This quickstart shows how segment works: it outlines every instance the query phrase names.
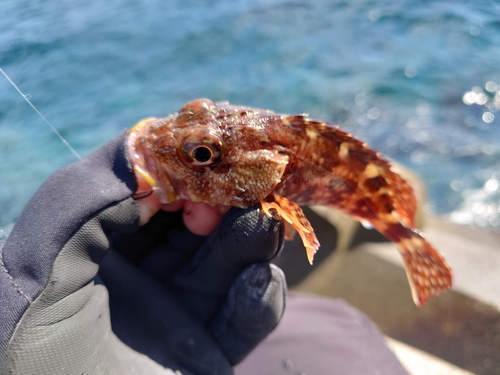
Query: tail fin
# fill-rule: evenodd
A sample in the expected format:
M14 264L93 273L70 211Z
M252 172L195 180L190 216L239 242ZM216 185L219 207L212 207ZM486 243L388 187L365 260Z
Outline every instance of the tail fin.
M418 306L422 306L429 298L440 294L451 289L452 285L452 272L446 261L437 250L416 231L405 227L407 231L408 237L402 238L395 242L403 258L405 268L411 289L414 302Z

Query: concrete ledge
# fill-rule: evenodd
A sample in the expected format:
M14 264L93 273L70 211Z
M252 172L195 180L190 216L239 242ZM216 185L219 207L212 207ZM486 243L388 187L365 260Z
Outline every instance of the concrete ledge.
M454 269L456 285L455 290L432 300L420 309L413 304L407 279L398 252L392 243L386 242L374 231L366 230L347 217L342 217L328 208L305 212L316 230L322 247L312 268L307 263L304 250L299 239L289 244L277 262L285 271L293 289L325 296L344 299L374 320L385 334L407 345L398 350L407 353L413 346L413 353L430 353L432 357L414 354L430 367L432 361L427 358L441 358L441 364L449 363L454 372L443 372L440 367L424 372L410 361L410 374L467 374L498 375L500 367L500 312L498 308L500 301L500 249L493 245L495 237L448 223L438 218L426 217L425 221L429 224L424 230L426 236L444 255Z
M461 369L423 351L414 348L401 342L390 338L386 338L387 344L395 354L406 369L410 375L476 375L468 371Z

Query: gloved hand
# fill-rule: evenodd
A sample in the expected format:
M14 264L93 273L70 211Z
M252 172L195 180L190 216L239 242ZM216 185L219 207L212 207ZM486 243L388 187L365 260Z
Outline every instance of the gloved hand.
M279 251L283 241L283 228L280 222L266 217L256 209L231 209L224 217L216 230L208 238L193 234L182 224L182 212L159 212L140 228L138 202L132 196L138 187L124 147L124 134L83 160L61 169L48 179L28 204L0 251L0 374L174 374L232 374L232 366L244 358L279 322L285 305L285 281L281 271L267 262Z

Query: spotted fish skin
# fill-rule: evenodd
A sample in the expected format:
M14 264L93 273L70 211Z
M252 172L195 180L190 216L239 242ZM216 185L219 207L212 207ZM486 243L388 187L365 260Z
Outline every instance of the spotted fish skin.
M429 298L450 289L452 284L451 270L442 256L417 231L414 224L417 202L411 186L393 170L387 161L364 143L330 123L311 119L306 115L283 115L267 110L213 102L207 99L199 99L185 105L179 112L162 119L146 119L132 129L130 138L142 172L152 180L162 202L167 203L180 199L239 207L247 207L260 202L265 213L274 210L301 234L310 263L319 245L313 230L298 205L325 205L339 209L356 219L367 222L396 244L403 258L414 301L419 307Z

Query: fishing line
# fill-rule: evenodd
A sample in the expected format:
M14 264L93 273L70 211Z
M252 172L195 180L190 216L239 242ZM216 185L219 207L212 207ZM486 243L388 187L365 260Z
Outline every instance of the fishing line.
M67 147L74 155L78 159L82 159L80 156L73 148L63 137L49 121L45 117L32 103L27 95L24 94L20 89L10 78L0 66L0 73L2 74L24 99L32 108L42 119L52 130L56 135Z

